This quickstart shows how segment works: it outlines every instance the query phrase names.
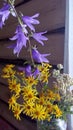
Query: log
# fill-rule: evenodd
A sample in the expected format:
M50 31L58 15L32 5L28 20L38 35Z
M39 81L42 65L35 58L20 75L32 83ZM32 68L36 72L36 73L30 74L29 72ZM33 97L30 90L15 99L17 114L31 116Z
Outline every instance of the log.
M15 0L15 6L16 6L24 1L22 0ZM0 0L0 8L2 8L4 1L2 0Z
M11 93L9 91L8 86L5 86L1 84L1 83L5 83L2 81L0 84L0 99L7 103L8 103L8 101L10 97Z
M0 130L5 130L3 129L10 130L17 130L13 127L15 126L13 126L3 118L0 116Z

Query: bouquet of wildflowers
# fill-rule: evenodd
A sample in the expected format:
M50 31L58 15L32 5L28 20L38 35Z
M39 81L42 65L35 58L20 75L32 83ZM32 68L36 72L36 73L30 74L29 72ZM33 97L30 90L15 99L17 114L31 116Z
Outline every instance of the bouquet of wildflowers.
M73 104L73 95L71 90L70 92L70 86L73 85L73 79L67 74L62 73L59 71L61 71L60 69L56 70L54 69L51 74L51 71L50 73L51 65L47 63L43 63L42 65L40 64L37 65L37 70L33 68L32 69L30 65L26 65L25 67L18 67L18 69L16 70L14 65L6 65L3 69L3 73L2 77L5 78L7 78L10 91L12 94L12 95L8 102L9 104L9 110L10 108L13 112L15 117L20 120L20 114L23 113L29 116L33 119L42 120L46 120L51 121L49 120L61 118L66 119L67 114L69 113L73 113L70 108ZM52 77L56 78L54 79L51 87L49 87L49 80L47 80L51 77Z
M52 70L52 66L49 64L49 60L46 57L50 55L51 54L41 54L35 44L33 47L31 43L31 38L35 39L37 42L43 46L44 46L44 41L49 40L43 35L47 32L40 32L36 33L34 25L36 25L40 23L37 19L39 15L39 13L36 14L30 17L31 16L25 16L21 13L17 12L14 5L15 0L5 0L4 6L0 9L0 28L2 28L4 26L5 22L5 20L7 20L10 14L18 20L18 24L16 28L15 35L9 40L16 40L16 43L11 44L13 45L8 46L9 50L11 47L13 50L13 54L17 54L17 57L19 57L20 52L24 46L26 49L28 44L28 48L27 51L29 51L30 55L30 62L24 63L24 66L20 67L22 66L16 67L16 66L12 64L8 64L3 68L2 72L2 77L7 79L10 92L11 92L11 97L8 102L9 104L9 109L11 109L12 110L15 117L19 120L21 119L21 113L25 114L33 119L41 121L42 120L46 120L50 122L50 120L60 118L65 118L67 114L68 113L72 113L71 109L70 108L73 104L73 98L72 91L70 91L70 86L73 85L73 79L67 74L61 73L62 68L64 68L59 64L57 67L59 68L56 70ZM52 85L53 86L49 87L49 78L52 77L53 77Z

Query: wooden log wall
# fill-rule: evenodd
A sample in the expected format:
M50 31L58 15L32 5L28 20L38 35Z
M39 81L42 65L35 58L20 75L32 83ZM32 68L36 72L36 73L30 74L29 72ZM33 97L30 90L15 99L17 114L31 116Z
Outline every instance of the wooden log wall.
M37 32L46 31L47 29L47 34L44 35L47 37L48 37L48 41L46 42L44 47L37 43L36 42L35 40L31 39L32 45L37 44L38 47L38 50L42 53L51 53L51 54L48 58L51 64L56 65L59 63L62 63L63 65L63 61L64 57L63 58L64 52L64 40L65 22L65 9L66 1L64 0L46 0L42 2L42 0L16 0L16 3L15 3L17 11L21 11L24 15L28 15L31 16L35 14L36 13L40 13L40 15L38 19L40 22L40 24L36 26L36 30ZM36 124L36 122L31 120L24 116L23 118L22 116L22 121L17 121L13 116L13 114L10 110L9 112L8 104L8 100L10 96L6 80L5 80L0 77L0 122L6 123L8 125L5 127L9 128L6 130L27 130L32 129L30 130L35 130L37 129ZM20 59L25 60L30 60L29 54L27 53L25 48L23 48L18 59L17 59L16 55L13 55L13 50L6 48L13 42L9 41L9 38L13 36L16 28L17 22L17 20L13 18L10 15L10 17L6 22L6 26L2 27L4 28L0 30L0 75L4 65L9 61L8 59L13 62L13 60L20 61ZM0 3L0 7L2 7L2 4L3 0L1 0ZM22 60L20 63L22 64ZM1 128L0 130L2 130Z

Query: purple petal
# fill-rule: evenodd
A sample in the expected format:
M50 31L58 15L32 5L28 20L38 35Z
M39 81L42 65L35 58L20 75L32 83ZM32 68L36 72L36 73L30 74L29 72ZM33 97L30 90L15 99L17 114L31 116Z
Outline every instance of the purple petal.
M31 66L29 65L28 64L25 68L25 72L26 76L31 76L32 74L31 70Z
M8 48L13 48L13 50L16 46L16 44L13 44L7 47Z
M4 24L5 20L7 20L9 16L10 13L9 8L10 10L10 5L5 3L3 7L3 8L0 9L0 27L1 29Z
M43 57L49 56L50 54L51 53L47 54L42 54Z
M22 48L22 46L18 44L17 44L14 49L13 52L15 55L16 53L18 58L20 52Z
M49 56L49 54L42 54L41 58L42 56L42 62L44 62L48 63L50 61L44 56Z
M33 25L29 23L27 23L27 26L32 30L35 32L35 29Z
M34 15L33 14L32 18L35 18L39 16L39 13L38 13Z
M21 71L25 72L25 68L23 67L18 67L18 70Z
M10 9L10 5L6 3L4 3L4 5L0 10L0 12L3 12Z
M11 38L8 39L12 40L15 40L19 37L16 35Z
M34 60L39 63L41 62L41 59L40 54L37 50L33 49L32 50L32 55Z
M36 14L32 16L31 17L31 23L34 24L39 24L41 22L37 21L39 20L33 19L39 16L39 13Z
M34 78L36 78L40 73L40 72L36 67L36 69L33 74Z
M17 34L21 32L22 32L22 28L19 24L16 29L15 34Z
M0 16L0 27L1 29L4 24L4 21L3 23Z

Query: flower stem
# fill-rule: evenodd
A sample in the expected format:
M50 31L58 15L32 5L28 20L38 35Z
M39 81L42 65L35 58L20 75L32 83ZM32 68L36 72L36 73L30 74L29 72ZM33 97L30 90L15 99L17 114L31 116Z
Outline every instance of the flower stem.
M29 45L29 49L31 60L33 67L35 67L35 65L32 55L32 49L31 44L29 39L28 41Z
M21 16L19 16L19 15L14 7L14 1L10 0L8 0L8 2L11 6L12 9L15 14L18 21L22 28L23 28L23 22L21 18ZM30 42L30 40L28 40L29 46L29 50L32 63L33 67L35 67L34 61L32 55L32 48ZM27 34L26 33L26 35L27 35Z
M10 4L12 9L15 14L19 24L20 24L23 29L23 23L20 16L19 15L16 10L14 6L14 2L13 2L10 0L8 0L9 5Z

